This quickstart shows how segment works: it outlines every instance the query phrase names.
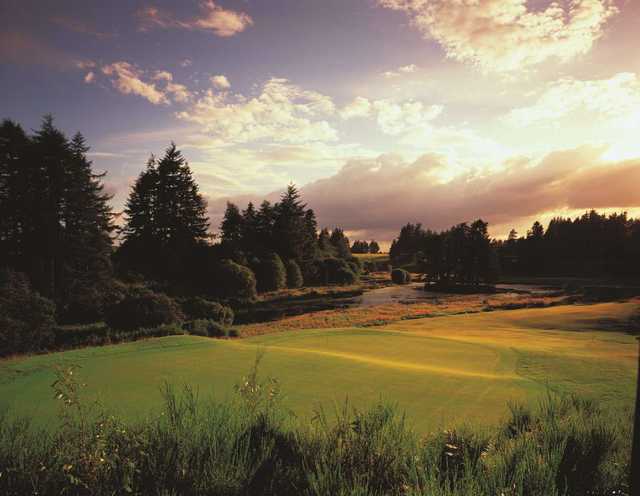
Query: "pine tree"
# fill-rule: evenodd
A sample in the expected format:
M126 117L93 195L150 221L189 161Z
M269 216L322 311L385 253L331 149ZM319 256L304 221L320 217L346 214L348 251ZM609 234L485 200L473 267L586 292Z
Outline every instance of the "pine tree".
M124 236L123 244L119 251L118 259L125 268L141 272L150 277L173 280L181 278L188 278L186 271L191 255L197 246L208 239L208 221L206 215L206 204L192 176L190 168L173 142L161 160L157 162L152 158L132 188L126 207L126 223L122 231Z
M332 232L330 238L330 242L336 251L336 255L340 258L348 258L351 256L351 252L348 238L344 234L343 229L336 227Z
M63 207L63 215L65 224L64 237L65 242L64 251L67 261L65 265L66 293L65 310L73 314L83 313L84 320L91 320L99 317L102 312L102 295L107 293L112 281L112 239L111 234L115 229L112 223L112 212L108 203L111 197L105 193L101 181L105 174L93 174L91 164L86 155L89 149L82 134L76 133L69 146L71 157L68 168L67 181L67 197Z
M273 239L276 245L276 252L284 259L292 259L300 261L304 258L304 253L307 242L305 211L306 205L302 204L299 194L295 186L291 183L288 187L286 192L282 195L281 200L275 207L275 214L273 228Z
M275 218L275 208L266 200L261 203L256 222L257 226L257 233L258 244L256 251L259 255L263 255L273 250L274 245L273 234L273 229Z
M27 162L31 141L20 125L9 120L4 120L0 126L0 262L24 270L23 263L24 236L28 227L25 216L27 212L27 207L31 203Z
M190 247L208 238L208 220L206 214L206 204L192 176L191 170L176 145L172 143L158 163L157 168L158 179L156 197L156 215L154 221L156 229L156 235L162 247Z
M242 213L241 247L247 256L259 253L259 246L260 242L259 235L259 214L251 201Z
M0 143L3 157L0 161L0 200L7 209L0 222L0 243L10 265L27 273L34 288L62 305L62 312L81 286L84 293L92 292L96 287L111 283L110 259L112 242L110 235L113 229L107 195L103 193L102 176L94 174L86 157L88 148L81 134L77 134L71 142L55 127L51 116L46 116L40 128L30 140L17 125L5 122L2 126Z
M369 253L374 254L376 254L380 252L380 248L378 243L374 240L371 240L369 244Z
M222 243L230 246L234 249L240 249L244 230L244 218L237 206L233 203L227 202L227 204L223 220L220 226L221 238Z
M333 251L333 247L330 240L330 234L329 230L325 226L320 232L318 236L318 248L322 255L326 255Z

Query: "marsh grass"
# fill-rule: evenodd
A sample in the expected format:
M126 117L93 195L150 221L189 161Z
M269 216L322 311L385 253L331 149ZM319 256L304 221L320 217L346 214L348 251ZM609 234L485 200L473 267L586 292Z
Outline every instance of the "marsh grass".
M368 307L358 307L324 310L286 317L276 321L261 322L236 326L240 336L245 337L262 335L291 330L310 329L319 329L381 326L400 321L469 313L489 312L499 310L548 307L567 303L567 296L550 296L498 294L489 296L485 295L449 295L445 298L439 298L432 301L408 304L398 303L385 304Z
M26 419L15 419L6 414L0 416L0 493L8 495L49 494L91 495L134 494L185 495L391 495L433 496L472 495L628 495L631 419L601 410L594 401L548 394L534 411L515 403L503 423L489 430L463 426L419 437L407 423L397 406L379 402L366 410L355 410L347 403L329 413L319 408L311 423L302 424L281 407L279 385L272 379L259 377L260 353L251 371L238 384L236 398L226 402L205 401L189 386L178 392L168 385L163 386L164 408L154 416L141 423L124 423L116 418L83 403L73 367L59 368L53 390L60 403L61 426L53 432L36 428Z

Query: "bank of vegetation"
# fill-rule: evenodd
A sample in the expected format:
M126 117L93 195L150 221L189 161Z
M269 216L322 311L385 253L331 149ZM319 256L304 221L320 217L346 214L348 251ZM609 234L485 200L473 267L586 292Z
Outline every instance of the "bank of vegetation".
M0 417L0 492L7 495L44 494L94 495L121 494L304 495L350 494L373 495L521 495L570 496L628 494L630 435L630 419L622 419L601 410L595 402L574 397L546 396L535 409L511 404L509 417L493 428L458 427L420 436L411 429L397 406L379 403L366 410L352 410L347 404L333 412L318 411L310 425L297 423L279 404L280 387L275 379L260 380L255 367L236 387L237 397L225 403L201 400L189 387L178 395L167 385L163 410L141 423L125 423L101 410L99 405L82 402L81 385L77 383L71 366L59 368L53 391L61 406L57 426L38 430L25 419L16 419L6 415Z

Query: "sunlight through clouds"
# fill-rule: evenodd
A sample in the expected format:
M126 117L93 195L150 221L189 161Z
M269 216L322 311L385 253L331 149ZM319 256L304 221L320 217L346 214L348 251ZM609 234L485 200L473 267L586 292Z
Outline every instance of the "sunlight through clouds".
M611 0L573 0L564 4L553 2L538 11L531 8L525 0L377 0L381 7L407 12L413 26L427 38L435 40L442 46L448 57L479 66L483 71L502 72L521 70L554 58L565 62L588 52L596 41L602 36L604 25L618 11Z

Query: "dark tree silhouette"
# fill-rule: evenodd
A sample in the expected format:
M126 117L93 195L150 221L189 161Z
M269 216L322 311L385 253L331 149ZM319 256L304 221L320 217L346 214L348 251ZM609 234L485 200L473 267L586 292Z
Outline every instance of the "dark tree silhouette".
M171 144L160 161L156 162L152 157L132 188L126 207L126 223L122 231L124 239L118 254L118 260L126 268L140 272L153 279L173 281L188 278L190 256L199 245L208 240L208 221L206 215L206 204L200 193L188 165L174 144Z
M111 282L112 274L110 259L112 248L112 215L108 202L110 198L103 192L102 175L95 175L86 156L88 148L82 135L78 133L70 143L63 133L55 127L51 116L45 116L41 127L32 137L28 137L17 124L5 120L0 127L0 253L5 264L27 274L34 288L57 303L59 312L65 313L70 305L78 303L78 295L97 295L87 299L95 304L94 312L100 312L100 303L97 297Z
M351 252L348 238L344 234L343 229L336 227L332 232L329 239L331 245L335 251L336 257L345 259L351 257Z

